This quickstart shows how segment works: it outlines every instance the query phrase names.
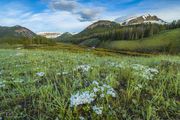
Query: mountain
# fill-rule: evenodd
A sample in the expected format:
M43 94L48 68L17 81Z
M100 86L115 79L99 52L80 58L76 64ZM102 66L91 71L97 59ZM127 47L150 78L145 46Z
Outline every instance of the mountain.
M144 15L136 17L129 17L128 19L124 19L124 20L121 18L117 18L115 21L123 25L133 25L145 23L151 23L162 24L166 24L166 22L154 15L146 14L148 15Z
M97 28L102 28L100 27L107 28L111 28L115 26L117 26L119 25L115 22L110 21L106 20L102 20L98 21L87 27L85 30L91 30Z
M73 36L71 33L67 32L66 32L62 34L55 39L58 40L63 40L67 38L69 38Z
M0 26L0 39L9 38L18 38L23 37L32 38L36 36L36 34L30 30L24 27L17 25L16 26L10 27Z
M62 33L53 32L40 32L36 34L47 38L53 38L51 39L56 38L62 35L60 34Z
M104 32L112 30L118 28L120 28L121 25L113 21L104 20L100 20L90 25L82 31L79 33L73 36L74 37L87 37L87 38L92 36L97 35Z

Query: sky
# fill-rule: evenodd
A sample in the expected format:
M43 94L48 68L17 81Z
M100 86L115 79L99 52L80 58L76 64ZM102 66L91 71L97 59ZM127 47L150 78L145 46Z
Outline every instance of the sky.
M160 18L168 22L175 20L180 19L180 0L0 0L0 26L9 26L20 25L26 27L35 32L69 32L76 33L81 31L89 25L96 21L101 20L114 20L117 18L125 18L133 16L138 16L146 14L156 15Z

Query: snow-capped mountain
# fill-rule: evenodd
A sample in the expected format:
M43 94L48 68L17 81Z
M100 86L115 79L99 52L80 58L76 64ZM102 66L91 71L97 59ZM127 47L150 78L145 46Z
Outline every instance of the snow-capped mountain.
M147 15L138 16L130 17L127 19L117 18L115 21L123 25L132 25L146 23L153 23L162 24L166 24L166 22L154 15L147 14Z
M47 38L56 38L62 35L62 33L52 32L40 32L36 34Z

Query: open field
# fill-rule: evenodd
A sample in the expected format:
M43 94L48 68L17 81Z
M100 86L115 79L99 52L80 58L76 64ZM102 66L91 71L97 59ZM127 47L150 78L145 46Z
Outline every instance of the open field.
M120 119L145 119L149 120L154 119L179 119L180 93L180 56L164 55L148 57L135 57L118 55L107 56L105 55L101 57L86 51L76 52L65 50L24 50L0 49L0 118L11 119L53 120L55 120L93 119L115 120Z

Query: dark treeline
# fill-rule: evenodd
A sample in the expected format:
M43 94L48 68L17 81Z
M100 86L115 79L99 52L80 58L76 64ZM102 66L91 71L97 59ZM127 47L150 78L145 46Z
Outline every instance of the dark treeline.
M56 42L50 39L44 38L46 37L37 36L32 38L24 37L10 37L0 38L0 43L6 43L10 45L17 44L22 44L26 46L34 44L41 44L54 45Z
M173 29L180 28L180 20L174 20L171 24L167 25L167 29Z
M106 32L98 36L97 37L101 40L133 40L142 39L146 37L153 36L154 34L158 34L161 31L165 30L167 28L163 25L153 24L142 24L140 25L136 25L124 27L120 29L116 29L111 31Z

